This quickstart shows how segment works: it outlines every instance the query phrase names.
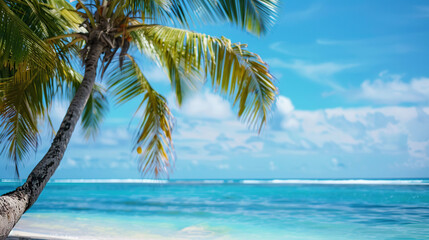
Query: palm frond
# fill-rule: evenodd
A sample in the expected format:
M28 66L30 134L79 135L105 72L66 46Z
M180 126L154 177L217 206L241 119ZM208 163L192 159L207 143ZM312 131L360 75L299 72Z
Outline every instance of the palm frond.
M224 18L231 22L235 23L245 30L254 33L258 35L266 33L270 27L274 25L275 18L277 17L277 13L279 5L279 0L238 0L234 1L226 0L220 0L219 3L224 13Z
M190 90L196 90L204 83L205 79L204 73L200 70L200 63L196 62L191 53L194 50L183 43L187 40L186 34L182 34L174 36L168 34L176 34L168 31L154 35L155 31L142 31L135 31L131 33L135 41L141 50L164 70L170 81L171 85L176 97L177 102L180 106ZM165 32L166 36L160 36Z
M98 83L95 83L91 94L86 104L81 117L81 124L84 136L87 140L91 138L95 139L99 131L99 128L103 120L109 109L109 106L106 94L106 91L102 85ZM68 65L63 65L65 66L61 66L61 75L57 76L62 80L57 84L59 84L60 98L59 100L67 101L71 101L73 98L82 81L82 75L81 75Z
M94 140L99 131L99 128L108 110L108 103L107 98L105 94L105 90L100 85L96 84L93 89L92 93L89 98L82 114L82 126L84 133L85 138L87 139L91 138Z
M0 81L0 94L1 98L0 103L0 154L6 154L8 158L12 160L17 167L19 161L27 157L31 150L36 150L39 139L38 121L45 114L48 106L56 91L54 79L48 76L46 72L35 70L29 70L21 67L16 69L13 77L3 78ZM4 68L2 72L0 75L4 75ZM20 63L25 67L26 63Z
M36 149L39 141L39 122L47 116L49 107L57 92L59 86L64 79L69 77L67 72L70 68L68 58L72 53L73 48L64 48L66 42L60 42L48 44L42 40L59 34L63 34L70 26L52 6L44 2L35 0L18 1L0 1L0 33L1 64L0 73L0 117L1 121L0 128L0 154L4 154L15 163L15 167L18 175L18 163L27 157L31 151ZM57 4L64 1L58 0Z
M233 43L224 37L217 38L185 30L161 26L148 26L144 29L137 30L132 33L135 42L143 52L164 68L175 88L179 104L182 92L178 91L178 82L185 82L192 85L196 76L201 72L211 78L211 83L214 89L232 100L238 109L238 116L242 118L252 126L261 130L267 119L271 108L275 100L277 89L273 82L273 77L269 72L268 67L258 55L247 50L246 45ZM176 75L170 74L174 71L181 73Z
M66 25L68 26L70 30L75 30L75 31L79 30L79 26L83 21L83 20L72 5L66 0L46 0L49 7L50 5L51 7L52 11L57 13L63 21L62 25Z
M22 19L17 15L25 13L20 9L18 11L16 4L10 4L8 5L6 1L0 1L0 32L3 34L0 34L0 62L3 67L9 67L14 65L14 64L26 61L36 66L42 63L45 66L54 61L54 54L48 46L33 30L25 20L31 21L30 16L23 15L26 19ZM9 8L13 6L13 10Z
M279 5L279 0L162 0L146 0L142 1L134 0L126 0L126 5L131 6L135 14L142 11L144 23L177 24L186 27L193 23L202 24L209 22L214 23L218 23L223 21L227 21L237 25L244 30L259 35L266 33L269 28L273 25L276 17Z
M37 147L40 121L46 116L49 121L48 109L57 94L68 97L74 96L75 91L80 84L81 77L73 68L72 60L81 52L84 57L86 48L80 51L84 42L95 27L105 28L94 36L105 44L102 73L108 67L119 48L119 61L114 63L121 69L115 68L108 72L108 90L115 95L117 103L123 103L141 96L140 105L136 113L140 118L135 137L135 150L143 146L145 150L140 159L140 167L143 173L153 173L157 176L168 172L174 159L172 136L173 118L164 98L152 88L136 62L127 53L131 41L166 71L180 106L190 89L197 89L208 77L213 88L233 102L240 118L260 130L266 122L277 91L267 66L259 56L247 50L245 45L233 43L225 38L217 38L185 30L154 25L158 23L186 26L208 22L228 21L252 33L259 35L264 33L271 27L278 8L278 0L124 0L94 1L82 0L74 7L66 0L2 0L0 4L0 151L15 161L15 165ZM107 103L104 91L98 84L94 89L82 115L82 123L86 137L94 137L107 110Z
M141 113L140 119L135 137L135 143L134 150L140 147L145 149L140 158L139 167L144 174L153 174L157 177L168 172L174 160L172 139L173 117L167 105L165 98L153 89L135 61L130 57L125 63L121 71L113 70L107 74L109 87L112 93L116 98L117 103L124 103L138 97L142 97L140 104L136 112L139 116Z

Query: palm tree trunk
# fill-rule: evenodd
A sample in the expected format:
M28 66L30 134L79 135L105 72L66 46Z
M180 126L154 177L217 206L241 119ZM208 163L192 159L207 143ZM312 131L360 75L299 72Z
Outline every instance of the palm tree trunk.
M13 191L5 194L0 197L0 239L6 239L10 232L21 217L35 202L51 177L59 165L64 154L73 132L90 95L95 82L98 60L103 50L103 44L95 39L88 43L89 51L88 56L85 60L85 72L83 80L70 104L66 114L54 139L49 150L43 158L32 171L24 184Z

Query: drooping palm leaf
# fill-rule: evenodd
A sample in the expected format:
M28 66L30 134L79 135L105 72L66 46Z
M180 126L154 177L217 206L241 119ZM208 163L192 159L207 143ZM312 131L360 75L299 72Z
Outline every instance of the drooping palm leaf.
M256 35L264 34L272 24L278 5L278 0L119 0L99 1L79 0L74 8L67 0L4 0L0 6L0 33L10 33L0 37L1 63L0 75L6 79L0 90L1 108L7 110L0 114L5 120L0 129L2 133L1 145L8 136L14 135L20 143L9 149L18 147L24 153L33 146L37 146L38 128L37 119L45 116L53 98L58 91L69 92L71 97L81 81L72 67L71 60L78 55L78 49L83 61L88 53L88 40L94 30L97 36L96 40L105 43L102 56L102 73L108 68L115 56L120 56L113 69L110 65L109 78L109 88L116 97L118 102L126 102L133 98L142 97L139 109L143 109L138 128L135 148L142 147L146 149L141 157L140 166L143 172L157 175L167 171L173 159L171 136L173 120L164 98L153 90L135 61L131 58L126 58L128 50L135 44L167 72L180 105L189 89L196 88L208 77L214 89L223 94L234 102L239 116L251 125L260 129L265 124L276 93L276 88L266 65L259 56L246 50L246 45L231 43L227 38L217 38L184 30L156 25L162 23L187 27L191 25L209 22L228 21ZM106 108L105 98L96 86L84 110L82 123L88 137L96 131ZM17 89L26 96L22 99L14 98L11 94ZM22 140L19 132L30 131L29 140ZM47 88L47 93L31 84L39 82L42 88ZM16 19L19 26L13 30L11 24ZM18 128L9 126L19 126L20 121L24 127ZM23 41L12 42L18 38ZM9 87L17 85L13 90ZM69 87L72 91L65 91Z
M176 34L166 31L164 31L158 35L155 33L158 26L150 26L145 29L137 30L130 33L134 41L145 55L149 57L164 69L171 82L172 87L179 105L181 105L184 97L189 89L195 89L204 82L204 73L201 71L200 64L196 61L195 54L191 52L194 50L190 44L188 49L184 49L188 46L182 44L186 39L186 34L182 34L174 36L168 34ZM167 35L160 36L165 33Z
M174 160L172 137L173 123L173 117L167 105L165 98L153 89L135 61L130 57L125 63L121 71L113 70L107 75L109 87L119 104L127 102L137 97L141 97L140 103L136 113L140 119L135 136L135 149L142 147L144 151L140 158L139 166L142 172L148 174L153 174L157 176L168 172Z
M20 71L15 73L14 77L4 78L0 80L0 93L1 97L0 106L0 142L1 148L0 153L5 154L14 161L16 167L19 161L26 157L31 150L36 150L38 143L38 120L44 113L47 105L55 91L51 78L47 80L42 72L32 71L27 70L23 71L19 68Z
M30 151L37 148L39 136L39 120L47 116L49 107L56 93L61 81L69 77L69 73L74 70L70 68L68 60L69 51L65 47L65 42L47 44L42 40L51 36L64 33L69 27L66 22L53 7L35 0L17 1L6 1L0 3L0 17L4 20L0 24L0 31L7 31L6 35L0 34L0 44L2 63L0 70L0 93L2 97L0 101L0 153L4 154L14 161L16 169L19 161L25 158ZM57 4L63 1L58 0Z
M82 130L83 128L85 138L88 139L90 138L95 139L96 135L98 134L100 125L108 111L108 103L107 98L105 94L105 89L99 85L94 85L93 91L88 100L82 114Z
M185 82L192 84L194 78L188 78L200 72L210 76L212 85L216 90L230 98L238 107L238 116L242 118L252 126L261 129L266 122L276 94L277 90L273 82L273 78L266 65L259 56L246 50L246 45L231 43L227 38L217 38L185 30L162 26L148 26L139 30L134 31L132 35L135 41L143 52L161 65L167 73L174 87L179 104L181 103L180 83ZM172 75L172 71L183 73Z
M98 83L95 83L91 94L86 104L81 117L81 125L84 135L87 140L91 138L95 139L99 131L99 128L103 120L109 109L108 99L107 98L106 91L102 85ZM80 85L82 80L82 76L71 68L70 68L65 72L67 73L64 78L61 86L60 84L61 97L60 99L64 101L71 101Z
M23 11L15 9L17 4L15 2L8 5L8 1L0 1L0 60L2 67L13 67L14 64L26 61L35 65L39 65L46 62L48 64L53 62L55 58L54 54L48 46L33 30L25 20L31 21L30 16L25 15ZM24 19L20 19L21 13ZM16 13L12 10L18 11Z
M227 21L237 25L247 31L259 35L266 33L269 28L273 25L279 5L279 0L188 0L123 0L127 2L123 6L130 6L134 13L141 12L146 23L165 24L178 24L187 28L191 23L204 24L208 22L213 23L217 23ZM120 0L114 0L119 5L124 3Z

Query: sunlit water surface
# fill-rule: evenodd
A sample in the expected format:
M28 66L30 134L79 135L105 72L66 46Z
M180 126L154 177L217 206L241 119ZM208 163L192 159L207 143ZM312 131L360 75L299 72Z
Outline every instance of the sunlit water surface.
M429 180L423 180L343 180L339 181L321 180L271 180L257 181L253 180L179 181L109 180L59 180L49 183L37 202L22 218L15 228L15 232L35 233L56 238L85 239L291 239L378 239L429 239ZM4 181L0 183L0 193L4 193L17 187L20 183Z

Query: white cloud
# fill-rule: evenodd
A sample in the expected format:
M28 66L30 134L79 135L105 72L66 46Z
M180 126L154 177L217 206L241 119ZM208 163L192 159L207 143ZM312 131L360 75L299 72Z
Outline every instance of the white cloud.
M55 126L57 125L59 126L65 116L67 110L69 106L69 105L66 101L62 101L54 100L51 108L50 111L51 120L53 121L53 125Z
M101 130L99 134L95 139L95 143L98 144L106 146L115 146L120 144L121 142L128 141L132 138L131 136L126 129L126 127L120 127L116 128L106 128ZM74 144L83 146L87 146L89 142L79 137L80 134L75 134L76 136L72 138L71 142ZM81 131L80 125L77 131L77 132Z
M388 57L393 58L397 58L401 56L406 57L403 55L413 52L419 51L416 45L410 44L406 37L397 35L381 35L376 37L362 38L351 38L345 37L337 39L321 38L315 40L316 45L307 45L307 49L310 48L323 52L327 51L346 52L351 56L351 59L370 59L371 62L378 61ZM367 61L363 63L366 65L370 62ZM304 52L306 51L302 50L300 51Z
M105 144L94 143L90 143L84 146L76 146L78 145L71 146L74 151L68 152L66 157L64 166L70 168L130 168L135 167L136 161L135 163L136 156L132 156L130 152L131 148L131 145L120 145L122 144L103 146Z
M424 108L408 107L386 107L376 108L367 107L363 108L351 108L347 109L339 108L315 110L311 111L295 110L291 113L283 115L282 125L284 131L276 132L272 132L272 141L279 143L287 143L290 149L294 151L299 150L303 152L308 152L309 150L336 153L344 152L351 153L384 153L388 154L401 153L407 154L411 158L420 161L419 164L426 163L429 167L429 127L424 127L429 124L429 107ZM291 127L290 122L294 120L300 127ZM336 159L332 163L337 166L338 160Z
M296 60L291 63L285 62L279 59L272 59L270 62L271 66L275 67L279 67L292 69L296 71L302 75L307 77L311 79L318 79L331 76L346 69L348 69L356 66L356 64L343 64L331 62L317 63L309 63L304 61Z
M119 140L127 140L131 138L131 137L127 130L123 127L119 127L117 128L103 130L102 134L102 138L112 139Z
M189 117L203 119L230 119L233 115L231 108L231 104L229 102L218 95L205 91L205 92L197 94L184 102L181 109L179 111Z
M294 110L294 107L290 99L284 96L280 95L281 96L278 96L276 104L277 108L279 111L281 113L285 115L289 114L290 113Z
M203 92L184 104L182 114L177 114L177 123L173 138L177 152L178 161L184 161L194 165L210 165L214 168L225 169L231 169L231 162L239 159L246 158L265 160L265 166L261 165L266 171L278 169L279 158L290 159L289 156L316 154L325 158L324 166L332 170L347 170L343 164L347 163L344 154L377 154L381 156L405 156L400 166L412 168L429 166L429 107L422 108L393 106L387 107L336 108L313 110L300 110L295 108L291 100L284 96L279 96L276 103L278 111L276 127L268 127L259 137L256 132L249 130L245 124L236 119L228 102L220 97L208 92ZM68 157L73 160L65 162L66 167L133 168L130 152L130 137L125 128L109 128L101 130L101 135L96 142L88 148L87 144L80 143L73 146L91 152L76 151L70 152ZM426 86L424 82L415 81L414 85L421 91L425 91ZM384 77L389 73L383 72L380 77ZM128 161L126 166L124 161Z
M367 80L362 83L359 90L352 94L350 94L353 98L369 100L374 102L388 104L411 103L425 103L429 102L429 78L414 78L407 82L403 81L401 75L388 74L386 71L380 73L379 77L373 81Z
M119 143L116 139L112 138L100 138L99 142L104 145L109 146L115 146L119 144Z
M220 161L229 159L233 156L243 156L251 153L255 156L261 153L264 147L263 141L257 137L257 132L250 130L246 124L237 119L230 106L230 103L218 96L208 92L204 92L191 98L189 102L185 102L181 109L177 109L179 114L176 114L177 127L173 136L178 155L178 158L196 163L199 161Z
M282 122L281 126L285 129L295 129L300 127L300 122L295 118L289 118Z
M163 70L157 66L151 66L146 69L143 69L143 71L148 80L151 81L163 83L170 83L169 79Z
M264 144L262 140L257 137L257 133L248 129L246 125L235 119L228 119L215 121L200 119L189 121L181 117L177 117L177 128L173 136L179 159L193 161L217 161L226 160L234 156L239 156L253 153L256 155L262 151Z
M119 159L116 161L112 161L107 164L109 165L105 165L102 167L108 167L114 169L120 168L124 168L126 169L131 168L131 163L130 165L129 161L124 161Z
M357 66L357 64L347 64L331 62L317 63L311 63L299 60L296 60L292 62L286 62L282 60L274 58L268 61L271 67L276 67L290 69L307 78L310 80L317 82L321 84L328 85L335 89L342 89L340 86L332 81L332 76L347 69L349 69Z
M65 162L66 167L67 166L74 167L77 165L77 162L74 160L70 158L67 158Z
M280 95L279 95L277 99L276 106L280 114L281 114L285 117L285 121L282 122L282 127L285 128L289 129L294 128L298 128L301 124L294 118L287 117L293 112L294 108L294 107L290 99L284 96Z
M295 61L293 64L289 65L289 67L299 72L303 75L308 77L312 79L325 78L333 75L344 70L356 66L353 64L341 64L330 62L315 64L306 63L302 61Z
M336 157L345 154L376 154L382 156L405 156L402 162L407 161L407 166L429 166L429 126L429 111L429 107L422 108L393 106L383 107L336 108L312 110L300 110L295 108L291 100L284 96L279 96L276 102L278 113L269 127L259 136L254 132L248 129L246 125L235 119L228 104L225 100L225 111L230 113L227 118L217 117L209 119L188 116L196 116L200 112L204 112L199 106L195 108L202 110L194 112L187 111L186 118L179 115L177 119L177 128L174 135L174 139L180 160L218 162L212 167L217 167L219 163L245 156L251 156L255 158L267 159L277 156L320 154L320 156L330 156L331 161L329 167L333 170L345 169L345 164ZM210 101L209 93L204 93L195 99L200 103ZM276 166L268 165L269 170ZM414 85L422 83L415 80ZM423 91L425 85L419 88ZM381 76L388 74L384 72Z
M345 40L341 39L342 40L336 39L316 39L316 44L320 45L335 46L355 47L357 46L373 44L378 40L376 39L349 39Z
M359 142L354 137L343 130L342 127L336 124L332 123L332 119L328 118L324 110L312 111L301 111L295 110L292 114L287 117L282 124L285 130L290 130L295 131L295 133L299 135L299 138L305 139L313 143L321 148L328 143L335 143L340 145L343 150L347 150L350 145L356 144ZM287 127L294 127L291 129ZM343 126L345 128L349 126ZM352 128L352 126L348 128Z
M318 153L323 155L328 154L368 154L372 153L381 154L404 154L410 157L409 167L412 161L418 161L429 164L429 126L429 111L429 107L424 108L392 106L375 108L371 107L349 108L337 108L313 110L303 110L295 109L291 100L284 96L279 96L276 104L279 115L277 128L269 128L259 137L231 114L213 117L209 120L202 118L188 118L206 111L198 105L212 105L203 102L219 102L207 92L196 98L199 104L194 108L201 110L193 112L186 111L186 118L178 116L178 123L174 138L180 159L192 161L206 160L211 161L224 161L232 158L250 154L254 157L266 158L272 156L280 156L286 154L301 154ZM345 166L336 158L331 166L337 170ZM225 101L224 111L231 113L231 109L225 100L220 98L221 103Z
M418 158L422 158L426 157L427 153L428 152L426 152L429 146L429 141L420 141L422 142L417 141L413 141L409 139L408 142L410 156Z

